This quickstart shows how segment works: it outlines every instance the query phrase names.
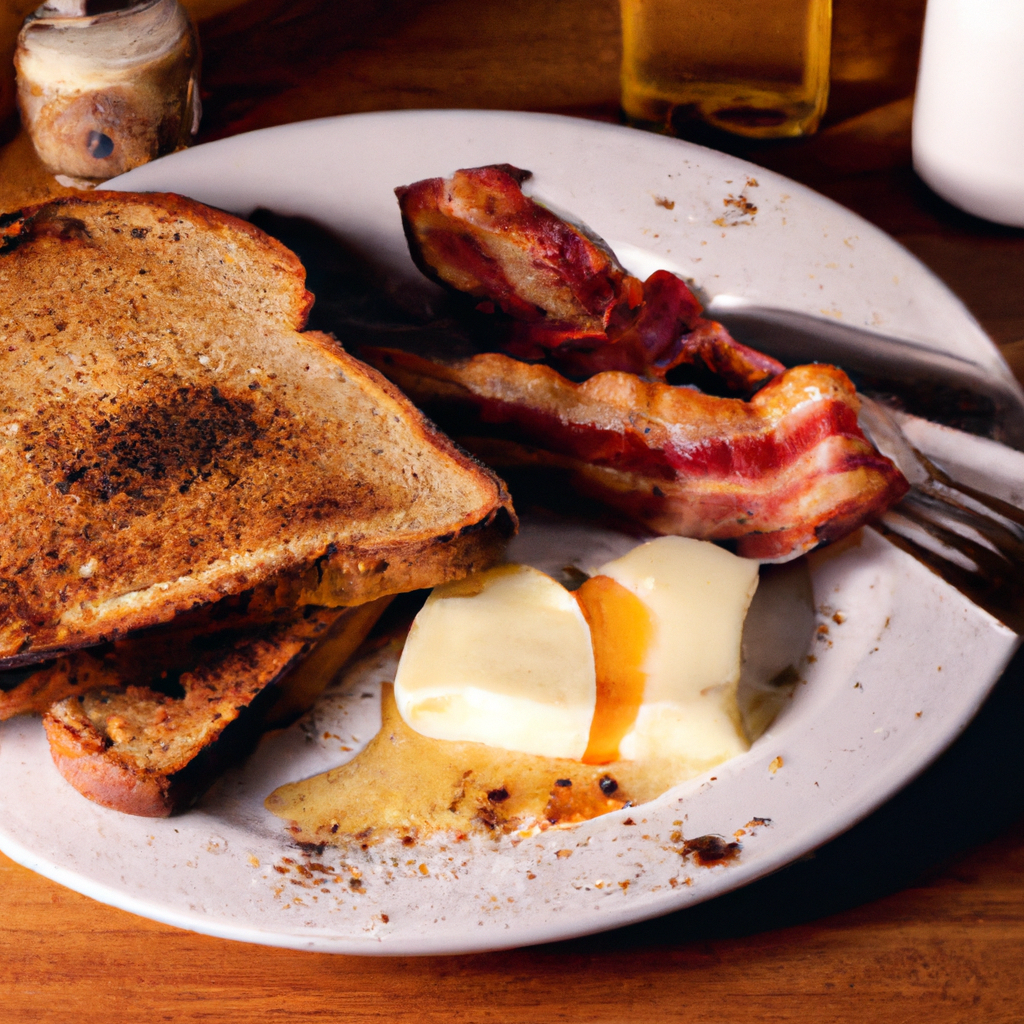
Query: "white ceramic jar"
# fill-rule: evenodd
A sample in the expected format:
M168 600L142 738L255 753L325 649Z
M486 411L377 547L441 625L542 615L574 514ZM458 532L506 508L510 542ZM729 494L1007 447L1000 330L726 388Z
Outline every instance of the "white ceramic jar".
M956 206L984 218L1004 224L1024 227L1024 0L928 0L913 125L913 156L915 169L933 189Z

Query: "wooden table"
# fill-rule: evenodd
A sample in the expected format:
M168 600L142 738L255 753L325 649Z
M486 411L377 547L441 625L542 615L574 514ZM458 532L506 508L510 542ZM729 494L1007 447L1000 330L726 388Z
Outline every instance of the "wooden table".
M93 1022L173 1020L271 1022L407 1020L428 1021L727 1021L1018 1022L1024 1019L1024 660L1019 657L967 733L932 768L874 815L812 856L740 892L673 916L589 939L512 952L452 958L356 959L247 946L185 933L95 903L0 858L0 1020ZM618 21L613 0L252 0L192 0L205 47L206 138L311 116L400 107L480 107L547 110L611 119L617 118ZM814 186L888 230L933 269L961 296L1024 378L1024 232L995 227L958 212L928 192L909 168L909 119L924 0L835 0L834 92L823 132L795 145L733 145L735 151ZM17 134L0 149L0 208L11 209L62 191L39 167L25 137ZM9 0L0 16L0 55L17 20L37 0Z

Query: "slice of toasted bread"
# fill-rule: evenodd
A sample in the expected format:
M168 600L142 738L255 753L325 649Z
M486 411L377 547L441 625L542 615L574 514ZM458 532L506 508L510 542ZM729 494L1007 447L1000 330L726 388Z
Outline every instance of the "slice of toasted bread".
M361 643L388 601L384 599L349 609L310 609L293 613L275 627L210 633L142 635L114 646L100 657L87 650L70 654L36 675L48 685L46 696L62 696L43 716L54 764L69 783L89 799L122 812L146 816L165 816L186 806L206 788L220 769L248 750L265 727L310 704ZM174 669L187 663L180 675Z
M300 332L311 304L302 266L292 253L248 223L177 196L95 192L58 200L0 219L0 513L7 532L0 553L0 669L36 661L170 619L177 613L278 579L284 603L351 604L459 576L494 560L516 522L502 481L457 450L390 384L323 334Z

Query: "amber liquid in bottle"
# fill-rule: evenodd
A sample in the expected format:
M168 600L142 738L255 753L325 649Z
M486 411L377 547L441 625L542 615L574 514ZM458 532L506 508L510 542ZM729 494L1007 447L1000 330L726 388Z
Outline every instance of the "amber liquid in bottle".
M676 134L688 134L687 126L698 125L755 138L773 138L810 134L817 127L827 102L831 25L831 0L621 0L623 31L622 103L626 115L634 124Z

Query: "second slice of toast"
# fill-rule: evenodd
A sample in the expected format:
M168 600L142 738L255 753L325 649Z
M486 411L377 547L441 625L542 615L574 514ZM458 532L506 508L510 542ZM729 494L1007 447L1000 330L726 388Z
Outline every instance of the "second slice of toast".
M281 724L310 704L364 639L389 600L385 598L353 608L295 610L273 625L245 626L213 632L181 632L174 623L103 648L66 655L22 685L27 701L56 699L40 707L54 764L67 781L88 799L124 813L161 817L187 807L225 768L248 753L265 727Z

